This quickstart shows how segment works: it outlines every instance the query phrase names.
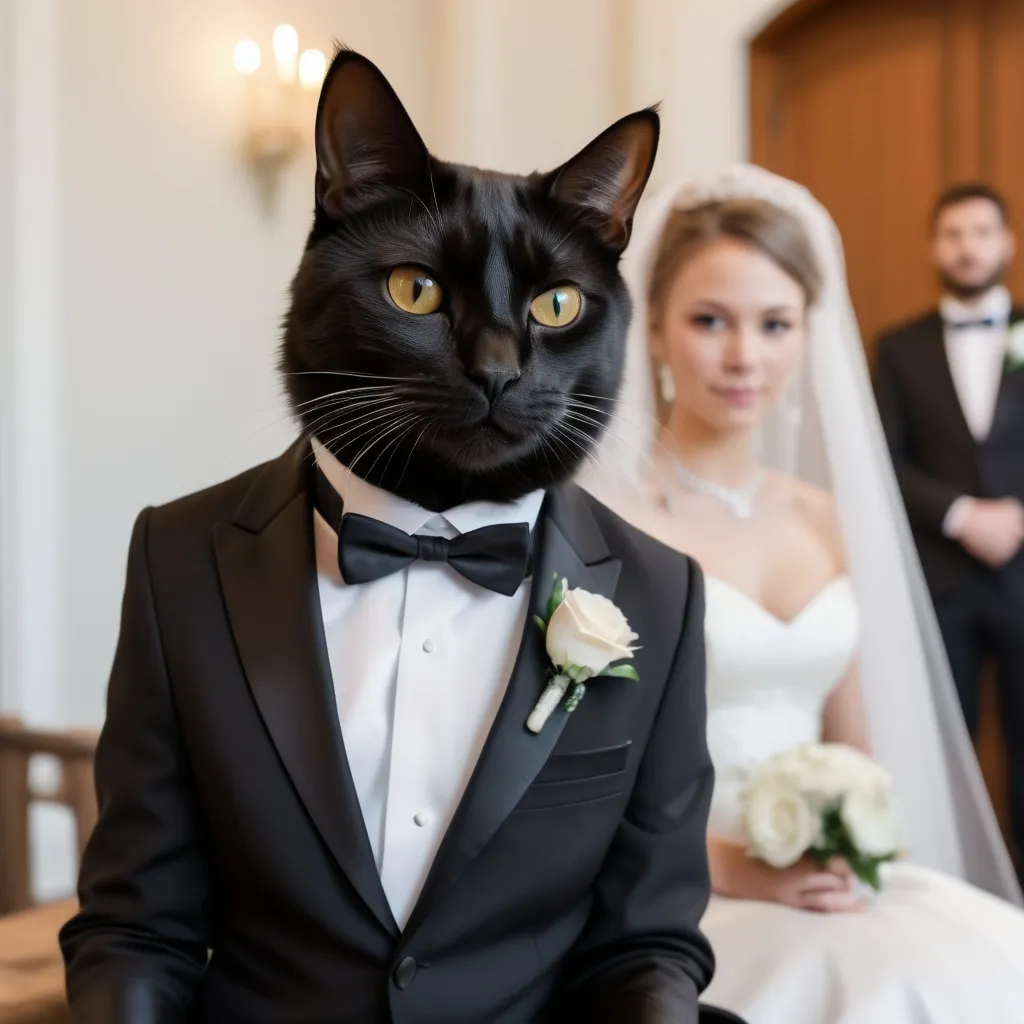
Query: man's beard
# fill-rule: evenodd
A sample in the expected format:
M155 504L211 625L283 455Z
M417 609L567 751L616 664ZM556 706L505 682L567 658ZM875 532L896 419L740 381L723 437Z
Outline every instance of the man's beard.
M945 292L962 301L970 302L979 298L994 287L1002 283L1007 267L1007 263L1001 263L989 276L979 283L971 283L962 281L939 270L940 282Z

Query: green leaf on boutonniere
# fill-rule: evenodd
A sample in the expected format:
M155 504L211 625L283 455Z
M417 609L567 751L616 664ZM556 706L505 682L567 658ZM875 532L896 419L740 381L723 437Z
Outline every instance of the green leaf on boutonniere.
M1024 319L1017 319L1010 323L1008 334L1008 343L1005 366L1005 373L1016 372L1024 368Z
M573 712L582 700L585 694L586 688L582 681L576 681L570 691L563 705L567 713Z
M624 664L608 668L608 669L600 675L621 678L626 678L635 681L639 681L639 675L633 665L629 664Z
M548 621L551 618L555 611L562 602L564 598L564 589L562 580L556 572L554 578L555 583L548 604Z
M546 635L547 627L547 623L542 617L538 615L534 615L533 620L540 629L542 634Z
M561 671L571 679L575 683L582 683L591 678L593 674L590 669L584 667L574 666L566 666Z

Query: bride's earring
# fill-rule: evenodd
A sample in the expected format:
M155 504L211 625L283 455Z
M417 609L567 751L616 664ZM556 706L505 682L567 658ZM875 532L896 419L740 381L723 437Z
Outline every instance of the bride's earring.
M659 361L657 365L657 373L660 395L666 405L670 405L674 403L677 395L675 383L669 364L664 361Z

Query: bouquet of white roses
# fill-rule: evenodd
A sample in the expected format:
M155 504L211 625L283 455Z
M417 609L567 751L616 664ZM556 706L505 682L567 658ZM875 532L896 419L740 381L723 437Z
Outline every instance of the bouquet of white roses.
M822 866L835 856L844 859L860 880L876 890L880 888L879 865L895 858L899 852L899 832L892 797L890 776L881 766L855 748L840 744L808 744L772 757L758 767L744 790L743 801L748 853L778 868L787 868L809 853Z

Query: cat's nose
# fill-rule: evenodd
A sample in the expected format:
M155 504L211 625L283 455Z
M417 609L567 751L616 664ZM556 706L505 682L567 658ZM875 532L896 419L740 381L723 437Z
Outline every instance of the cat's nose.
M521 377L520 357L516 338L508 331L496 328L484 328L472 339L472 347L465 361L468 376L479 386L491 404L497 401L509 385Z
M521 374L518 368L505 365L500 366L482 367L474 367L469 373L470 378L480 387L488 401L492 404L501 396L509 384L520 378Z

